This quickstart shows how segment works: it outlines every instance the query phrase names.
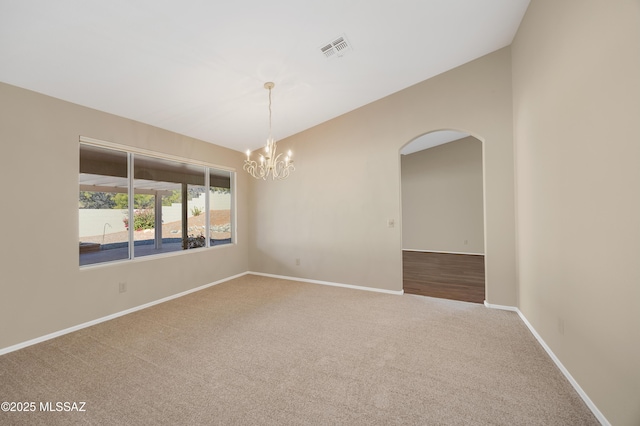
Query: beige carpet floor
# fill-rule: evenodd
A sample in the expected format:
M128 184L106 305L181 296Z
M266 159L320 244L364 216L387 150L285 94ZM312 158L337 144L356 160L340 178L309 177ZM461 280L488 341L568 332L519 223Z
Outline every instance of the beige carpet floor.
M397 296L247 275L202 291L51 340L0 356L0 401L36 402L36 412L0 412L0 424L195 425L590 425L600 424L514 312L491 310L480 305L411 295ZM84 412L40 411L39 402L85 402Z

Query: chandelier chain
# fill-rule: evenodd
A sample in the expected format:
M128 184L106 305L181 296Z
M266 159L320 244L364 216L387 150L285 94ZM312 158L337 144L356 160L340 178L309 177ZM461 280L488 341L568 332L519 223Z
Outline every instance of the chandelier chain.
M269 87L268 103L269 117L269 139L272 139L272 108L271 91L271 87Z

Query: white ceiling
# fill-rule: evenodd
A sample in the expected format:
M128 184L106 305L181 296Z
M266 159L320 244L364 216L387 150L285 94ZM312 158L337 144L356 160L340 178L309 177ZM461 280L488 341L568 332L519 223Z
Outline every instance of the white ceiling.
M273 93L273 136L280 140L460 65L510 44L530 0L272 0L219 1L205 0L55 0L0 0L0 81L152 125L240 151L264 145L268 132L267 92L262 85L268 80L276 83ZM325 58L319 48L344 33L353 48L341 57Z

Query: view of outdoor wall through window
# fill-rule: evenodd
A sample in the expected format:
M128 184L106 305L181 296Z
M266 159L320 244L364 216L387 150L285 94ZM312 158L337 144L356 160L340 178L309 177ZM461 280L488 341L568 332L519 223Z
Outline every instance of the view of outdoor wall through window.
M191 163L86 143L80 143L79 196L79 266L124 260L176 251L204 248L232 243L233 193L232 184L233 172ZM129 194L133 194L133 204L129 200Z

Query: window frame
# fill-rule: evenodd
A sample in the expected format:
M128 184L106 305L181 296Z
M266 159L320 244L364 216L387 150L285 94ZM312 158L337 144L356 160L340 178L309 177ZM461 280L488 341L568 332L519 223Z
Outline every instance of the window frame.
M180 255L192 252L199 252L210 249L219 249L224 247L237 245L237 222L236 169L207 162L158 152L111 142L104 141L80 135L78 147L78 153L83 145L125 153L127 157L127 172L128 218L134 218L135 205L133 197L136 193L135 182L135 157L139 155L154 159L167 161L188 166L202 167L205 192L205 247L198 247L199 250L192 250L185 248L179 250L136 256L134 248L135 243L133 222L128 227L128 254L126 258L89 263L83 265L80 260L81 253L78 254L78 263L80 269L131 262L143 261L162 257ZM229 176L230 242L219 244L213 244L211 237L210 211L212 203L210 180L212 175L215 171L228 172ZM80 241L80 229L78 225L78 241ZM79 161L78 173L81 174ZM79 181L78 189L82 186Z

